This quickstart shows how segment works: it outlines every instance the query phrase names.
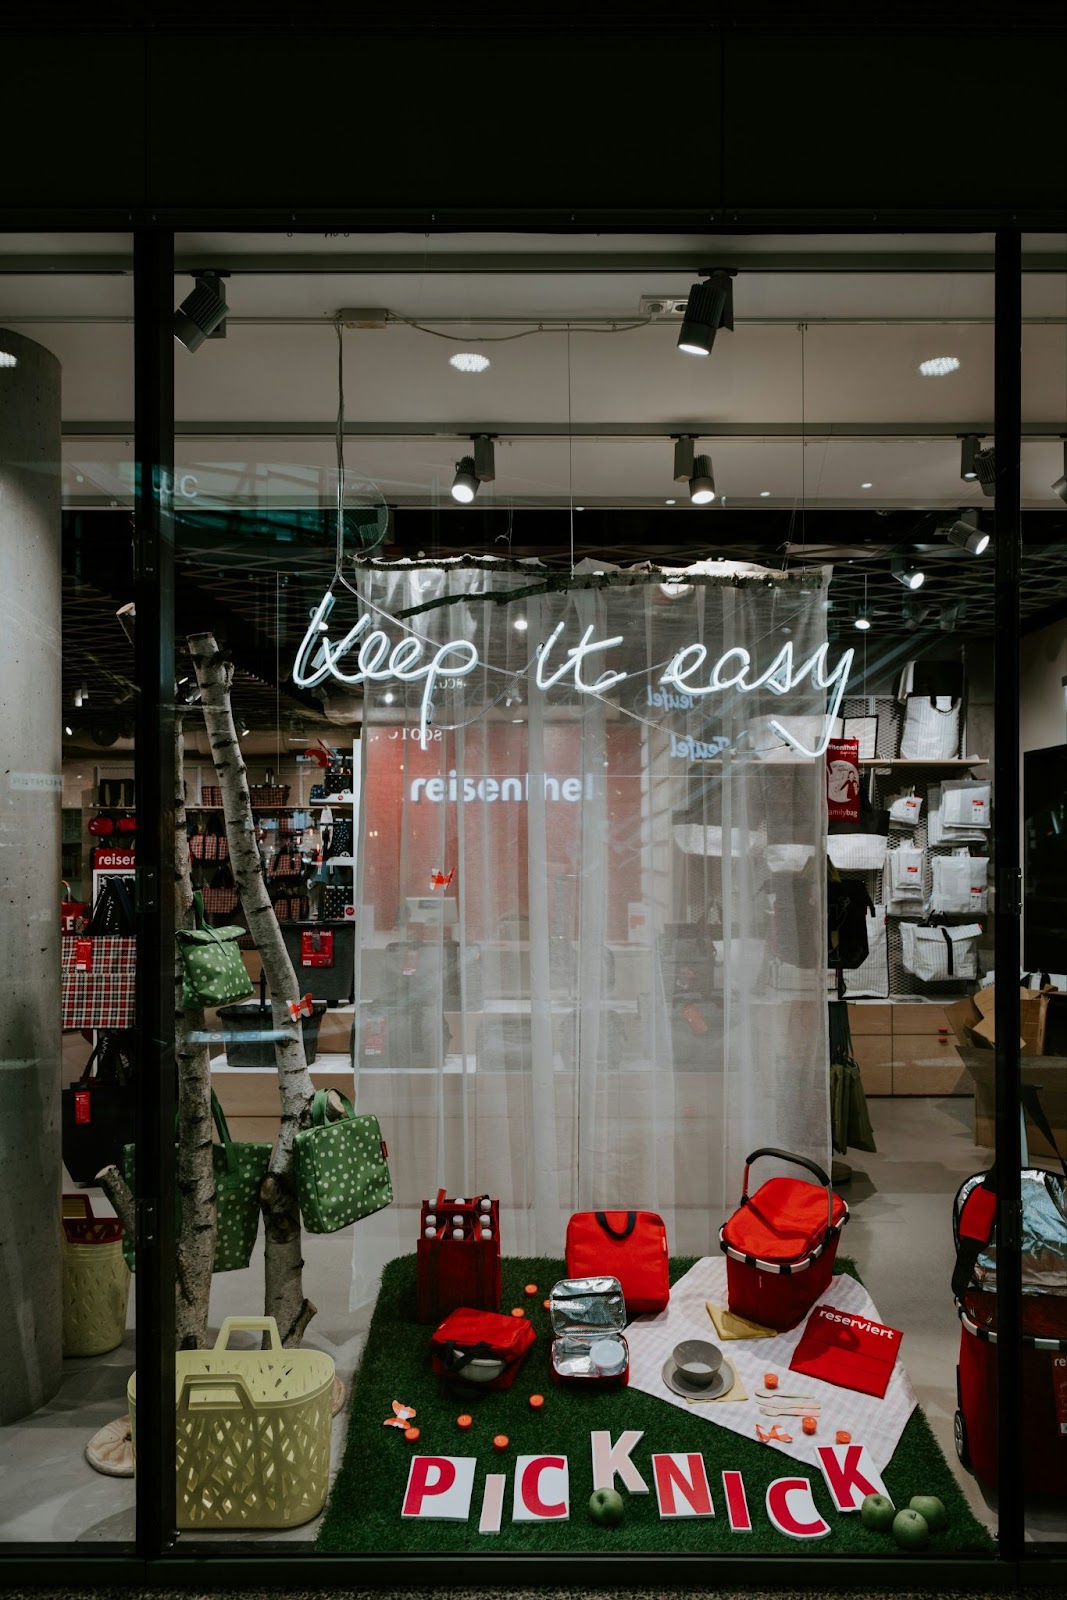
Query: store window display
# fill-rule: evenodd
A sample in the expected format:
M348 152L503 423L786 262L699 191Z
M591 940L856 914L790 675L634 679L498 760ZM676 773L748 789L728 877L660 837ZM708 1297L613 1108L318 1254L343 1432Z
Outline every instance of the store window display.
M920 370L929 333L905 316L933 283L852 275L846 316L829 276L741 267L708 361L692 363L668 317L621 326L633 285L602 264L603 328L576 321L567 275L518 274L457 332L443 281L415 308L403 273L388 282L384 326L351 328L324 301L306 327L292 321L287 277L257 272L255 240L210 240L225 278L225 335L176 351L176 694L182 733L176 854L180 948L163 956L178 978L180 1239L208 1218L215 1244L179 1261L188 1294L177 1355L178 1435L180 1549L211 1531L290 1535L325 1553L565 1550L990 1554L990 1431L974 1409L990 1366L982 1278L953 1287L953 1193L990 1164L988 1044L997 866L988 555L976 548L991 526L980 469L991 407L988 273L940 279L968 390ZM58 859L72 1002L95 942L129 940L122 872L136 864L134 753L124 744L94 773L93 804ZM98 508L98 549L68 513L70 560L124 647L120 575L103 569L129 527L122 505ZM123 1308L110 1419L120 1454L146 1401ZM93 1153L77 1225L115 1263L137 1261L135 1238L118 1238ZM1052 1061L1059 987L1038 950L1024 1026ZM119 1022L98 1051L128 1109ZM127 1128L109 1165L134 1189L140 1162ZM333 297L328 244L299 292ZM453 366L428 329L444 332L487 363ZM1067 583L1055 543L1041 580L1053 596ZM677 418L731 416L720 438Z

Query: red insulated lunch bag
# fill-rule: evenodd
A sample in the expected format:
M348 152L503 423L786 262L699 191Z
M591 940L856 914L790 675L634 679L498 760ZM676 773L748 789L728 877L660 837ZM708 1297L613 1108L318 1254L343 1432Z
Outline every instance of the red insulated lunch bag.
M666 1229L659 1214L645 1211L598 1211L574 1214L568 1224L566 1238L566 1266L568 1278L615 1277L621 1284L628 1314L662 1311L669 1301L669 1268Z

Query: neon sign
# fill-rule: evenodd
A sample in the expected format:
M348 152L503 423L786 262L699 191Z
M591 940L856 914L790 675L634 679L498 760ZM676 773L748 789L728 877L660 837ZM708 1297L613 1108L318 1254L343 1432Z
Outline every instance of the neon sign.
M457 685L480 665L479 649L469 640L457 639L436 645L410 634L395 642L382 628L372 626L368 612L338 641L330 640L328 620L336 599L329 590L313 613L293 665L293 681L299 688L312 689L330 678L347 687L393 681L423 684L417 734L423 749L428 743L436 688ZM678 650L658 679L659 693L649 692L650 703L691 705L704 697L729 691L749 693L761 688L785 698L807 678L814 690L833 690L816 748L808 750L784 724L771 718L770 729L799 755L813 759L824 755L843 700L855 652L848 648L830 669L827 644L820 645L805 662L795 663L792 641L785 643L765 670L757 670L747 649L733 646L709 666L706 646L696 642ZM579 642L552 661L565 625L560 622L537 652L533 681L542 692L568 678L577 693L601 696L635 675L624 671L606 671L590 682L584 671L592 658L624 643L621 635L599 640L592 625L586 628ZM354 652L353 670L345 669Z

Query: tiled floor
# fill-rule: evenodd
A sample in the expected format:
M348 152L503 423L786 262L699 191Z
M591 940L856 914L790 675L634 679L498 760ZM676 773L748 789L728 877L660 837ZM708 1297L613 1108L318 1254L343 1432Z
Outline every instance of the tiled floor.
M988 1164L990 1153L973 1146L973 1109L971 1100L872 1100L871 1112L880 1151L876 1155L851 1154L854 1178L843 1190L853 1212L841 1248L857 1262L884 1321L905 1331L901 1353L921 1403L948 1459L955 1463L952 1435L959 1328L950 1291L952 1263L951 1200L963 1178ZM92 1432L124 1411L126 1381L134 1361L134 1335L131 1329L123 1346L108 1356L68 1362L61 1391L45 1409L0 1434L0 1540L113 1540L133 1536L133 1481L100 1477L87 1466L82 1451ZM347 1381L359 1363L368 1315L348 1312L352 1240L347 1232L306 1238L305 1285L320 1309L309 1330L307 1344L332 1354ZM256 1259L246 1272L220 1275L213 1281L212 1320L216 1327L226 1314L259 1310L262 1268ZM1029 1532L1036 1538L1063 1538L1063 1514L1058 1510L1033 1514ZM995 1514L969 1474L958 1473L976 1514L995 1527ZM344 1413L334 1423L335 1461L344 1443ZM316 1523L288 1534L293 1540L314 1538Z

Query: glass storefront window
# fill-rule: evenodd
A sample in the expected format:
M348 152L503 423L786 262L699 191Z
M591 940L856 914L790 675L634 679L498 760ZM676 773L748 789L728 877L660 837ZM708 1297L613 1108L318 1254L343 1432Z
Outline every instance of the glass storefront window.
M168 1146L170 1046L176 1060L175 1362L177 1501L137 1512L142 1549L173 1521L179 1558L280 1550L359 1557L512 1553L993 1558L997 1531L994 1315L996 1270L986 1254L954 1284L961 1185L990 1169L1005 1050L993 1048L1004 839L997 829L997 700L1007 598L997 586L993 239L824 237L817 260L788 238L466 236L253 234L175 235L173 440L158 440L159 618L144 615L144 512L129 384L129 278L63 279L8 273L0 323L63 363L62 452L39 478L61 511L62 627L35 601L41 667L64 727L57 816L11 787L9 827L64 893L62 916L93 906L137 820L135 628L173 639L176 791L172 870L166 793L158 886L178 929L178 965L142 878L132 913L175 1010L125 1100ZM1064 361L1062 276L1026 278L1020 579L1025 963L1058 979L1040 944L1050 799L1067 542L1053 478ZM71 1357L10 1420L18 1475L0 1538L128 1539L134 1534L134 1483L92 1474L81 1453L94 1423L121 1421L135 1354L131 1314L110 1354ZM90 1092L11 1046L1 1070L8 1100L50 1153L52 1222L61 1224L56 1105ZM1055 999L1025 996L1023 1077L1055 1073ZM62 1529L33 1485L59 1406L71 1463ZM18 435L1 434L0 464L23 519L33 497ZM123 1165L152 1228L159 1178L124 1149ZM142 1430L161 1378L142 1349L133 1410ZM1027 1483L1027 1534L1055 1538L1055 1517ZM15 917L3 960L16 980L29 945ZM60 1008L57 936L39 1003ZM8 729L16 749L39 710L28 696ZM14 1290L25 1330L38 1294L27 1275ZM12 524L0 526L6 562L26 556ZM14 1215L41 1227L24 1185Z

